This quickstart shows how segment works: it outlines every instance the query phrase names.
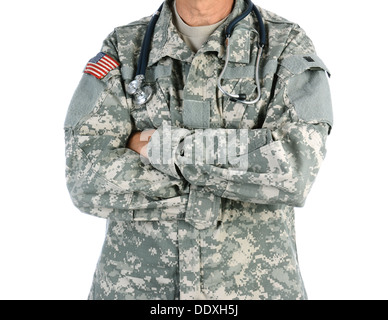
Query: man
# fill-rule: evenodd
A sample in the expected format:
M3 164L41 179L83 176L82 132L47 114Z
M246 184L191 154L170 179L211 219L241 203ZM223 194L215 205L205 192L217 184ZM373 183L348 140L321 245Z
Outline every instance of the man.
M150 17L114 30L104 42L100 53L89 62L69 108L65 126L68 188L74 203L81 211L107 220L106 238L95 274L89 299L307 299L298 263L294 224L294 208L303 206L325 155L325 142L332 125L332 114L326 67L316 55L312 43L299 26L260 8L266 31L267 44L264 48L259 70L260 84L255 83L255 67L258 51L256 29L260 32L257 17L252 13L236 25L230 39L230 59L221 82L223 90L237 94L245 93L247 101L254 100L261 90L260 101L250 105L226 97L217 86L217 80L225 64L225 27L246 9L245 0L166 0L153 33L145 78L153 93L146 103L135 103L127 88L134 78L144 36Z

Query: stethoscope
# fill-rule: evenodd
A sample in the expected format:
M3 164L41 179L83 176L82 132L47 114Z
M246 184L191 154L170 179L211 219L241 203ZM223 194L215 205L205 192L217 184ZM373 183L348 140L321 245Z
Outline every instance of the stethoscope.
M259 74L259 66L263 51L266 44L266 33L263 21L260 13L256 6L254 6L251 0L245 0L248 7L242 14L231 22L226 29L226 38L225 42L226 50L226 55L224 67L217 80L217 85L220 91L233 101L247 105L251 105L256 103L260 100L261 94ZM222 87L221 82L229 63L230 53L230 39L234 28L237 24L239 22L249 15L253 10L259 22L260 33L253 29L252 31L257 34L258 42L258 52L255 69L255 79L258 93L256 98L251 101L247 101L247 96L245 93L241 94L232 94L225 91ZM145 74L149 56L149 50L156 23L160 15L163 5L154 13L148 26L146 32L142 45L137 68L135 79L127 85L127 91L133 98L135 106L140 106L148 102L152 96L153 90L149 85L145 85Z

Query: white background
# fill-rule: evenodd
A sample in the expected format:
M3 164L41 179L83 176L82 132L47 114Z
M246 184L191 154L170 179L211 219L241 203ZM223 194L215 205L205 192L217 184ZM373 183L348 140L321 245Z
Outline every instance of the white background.
M1 3L1 78L0 168L1 172L0 269L0 299L86 299L104 236L105 221L79 213L71 202L66 189L64 175L64 141L62 128L68 105L87 61L99 52L102 41L114 28L153 13L161 5L161 0L126 1L112 0L108 2L98 0L36 1L16 0ZM366 1L254 0L261 6L301 25L315 43L317 51L332 72L331 86L335 117L335 126L328 142L328 155L305 207L297 210L297 236L301 268L310 299L340 299L344 300L388 299L388 283L387 230L388 224L387 193L387 86L386 7L383 1L377 0Z

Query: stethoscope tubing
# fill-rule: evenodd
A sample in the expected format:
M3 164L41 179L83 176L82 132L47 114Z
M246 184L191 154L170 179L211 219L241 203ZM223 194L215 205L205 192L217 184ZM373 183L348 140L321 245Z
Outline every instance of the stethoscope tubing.
M225 72L226 72L229 63L230 51L230 42L227 38L226 45L226 56L223 70L221 72L217 80L217 85L219 89L223 94L227 96L233 101L242 103L246 105L251 105L255 104L260 100L261 96L261 92L259 74L260 63L263 51L263 47L259 45L258 53L256 61L255 70L255 80L257 87L257 91L258 91L256 99L250 101L246 101L246 94L231 94L225 91L222 87L221 82ZM256 34L257 32L255 29L254 31Z
M150 22L147 28L145 36L143 41L141 50L138 63L137 68L136 76L140 75L144 75L145 77L146 67L147 67L150 50L150 45L152 41L152 38L156 23L162 10L164 4L162 4L159 8L153 15Z
M264 47L267 43L265 27L260 13L256 6L254 6L251 0L245 0L247 7L245 11L231 22L226 29L226 39L225 43L226 49L225 65L220 75L217 80L217 84L220 91L231 99L231 100L245 104L255 104L260 100L261 94L259 74L259 67ZM259 50L256 63L255 72L255 78L258 94L255 100L250 101L246 101L246 95L244 94L234 95L227 92L221 87L221 82L229 62L230 50L230 39L234 29L238 23L249 15L253 10L259 22L260 33L255 30L252 30L258 35L259 41ZM155 27L161 12L164 4L162 4L152 17L147 28L140 52L136 73L135 80L128 85L128 93L135 96L135 105L140 105L146 103L150 98L152 91L149 86L142 88L145 80L146 67L147 67L150 51L150 47Z

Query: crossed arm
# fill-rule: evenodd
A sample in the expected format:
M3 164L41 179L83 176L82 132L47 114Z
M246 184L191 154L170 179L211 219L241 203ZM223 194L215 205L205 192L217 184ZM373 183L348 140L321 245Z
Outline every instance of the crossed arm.
M285 204L293 206L303 206L326 153L325 142L329 126L323 123L313 124L299 122L289 123L277 129L222 129L224 128L201 130L194 132L179 128L168 128L172 131L167 135L163 135L165 128L160 128L131 135L127 147L149 159L152 166L167 175L177 179L184 178L189 184L203 188L217 196L233 200L250 202L262 204ZM174 151L178 142L182 152L172 152L172 162L164 162L161 157L166 153L159 151L162 146L171 146ZM159 150L154 158L153 150ZM172 142L164 140L173 137Z
M130 210L151 210L162 208L184 210L184 201L187 197L189 184L195 191L200 188L208 195L245 202L299 206L303 205L325 155L325 141L328 134L329 125L325 116L331 106L325 98L327 94L323 69L319 74L316 69L299 70L299 64L289 62L284 68L279 68L279 75L271 102L268 106L266 120L261 129L246 129L247 139L241 139L240 129L212 129L204 130L215 137L216 143L229 130L238 139L231 142L237 154L227 161L190 161L189 155L199 146L199 154L207 153L206 136L197 135L191 131L183 128L172 128L171 141L163 140L163 129L131 133L133 127L128 119L128 106L119 74L114 74L103 83L93 77L85 75L79 89L92 88L98 93L94 102L85 97L82 90L77 91L69 109L70 119L65 126L66 131L67 184L74 203L81 211L105 218L124 220L132 218ZM154 162L154 150L170 144L173 163ZM211 148L215 154L222 156L224 146L220 144ZM246 159L247 166L243 168L237 166L240 157ZM141 161L139 154L151 160L151 166ZM79 108L86 102L85 114L79 115ZM313 110L319 117L313 119L309 110ZM183 153L175 152L178 143ZM286 67L296 68L292 74ZM299 56L292 60L303 61ZM179 168L179 175L174 169Z

